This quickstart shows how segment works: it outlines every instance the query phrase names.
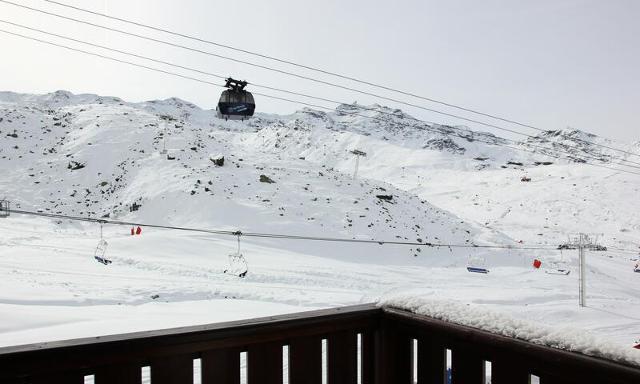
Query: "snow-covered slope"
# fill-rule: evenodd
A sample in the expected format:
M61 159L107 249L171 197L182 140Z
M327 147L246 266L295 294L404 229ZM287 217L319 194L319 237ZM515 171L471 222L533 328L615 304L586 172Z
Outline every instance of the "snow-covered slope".
M124 218L159 224L187 225L248 231L400 241L466 244L491 241L510 242L505 236L467 224L452 214L436 207L408 192L381 181L357 180L314 157L313 161L278 144L281 127L291 130L292 134L282 133L282 139L296 140L292 137L299 134L302 147L312 145L312 134L315 117L306 112L280 119L268 116L259 117L246 123L221 121L210 111L204 111L186 102L175 99L137 104L124 103L118 99L59 92L39 97L5 94L0 124L0 156L3 163L0 187L16 208L35 209L49 213L120 219ZM402 264L422 261L421 249L405 247L390 254L383 246L365 252L368 260ZM348 247L348 251L335 256L341 258L357 256L357 251ZM224 166L218 166L210 159L220 155L225 157ZM306 243L291 243L291 249L309 249ZM453 258L426 261L430 264L442 265ZM330 138L336 132L324 133L320 128L318 133ZM167 156L160 153L166 146Z
M487 133L471 131L465 128L430 124L418 121L397 110L374 106L366 113L375 119L344 115L352 109L343 105L333 113L304 110L293 116L270 123L248 139L245 147L277 152L284 156L304 156L307 161L331 166L343 172L352 172L355 160L349 149L358 148L368 154L360 162L360 174L369 179L387 182L398 188L414 194L490 231L502 232L516 240L532 244L560 244L571 233L584 232L603 233L602 240L611 246L638 248L640 241L640 217L627 214L636 204L635 199L640 188L640 176L614 170L619 169L640 173L640 144L617 143L575 130L548 131L519 142L506 141ZM523 177L531 178L531 182L522 182ZM609 148L620 148L623 153Z
M596 142L640 154L640 145L623 145L575 131L548 132L516 143L465 128L421 122L401 111L373 104L365 111L346 104L329 113L305 109L286 116L259 114L245 122L218 120L214 113L178 99L131 103L116 98L58 92L45 95L0 94L0 198L7 197L16 208L72 215L218 229L348 238L464 244L557 245L572 231L603 232L603 244L635 249L640 241L640 220L634 214L640 177L576 162L584 157L594 165L617 166L619 154L580 140ZM235 238L145 228L141 237L128 235L128 228L105 226L108 254L115 262L106 268L91 258L99 235L99 226L15 215L0 222L0 270L6 277L0 282L1 344L87 335L97 332L119 332L286 312L302 307L315 308L373 300L388 291L405 290L505 311L514 316L551 324L572 324L628 344L640 330L640 285L629 255L611 252L589 256L590 301L594 308L577 309L577 274L557 277L529 267L534 256L546 262L562 260L575 271L573 252L498 250L328 243L275 239L242 239L242 249L250 263L250 274L242 280L223 274L228 254L236 249ZM485 259L491 275L468 274L464 267L474 257ZM351 149L363 150L357 181L352 178L355 162ZM568 151L566 159L549 158L544 152L552 148ZM224 155L223 167L213 163Z

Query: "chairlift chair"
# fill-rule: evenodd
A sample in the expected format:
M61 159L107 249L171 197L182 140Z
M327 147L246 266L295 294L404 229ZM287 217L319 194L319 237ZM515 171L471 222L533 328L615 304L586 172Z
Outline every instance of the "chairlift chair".
M238 244L236 252L229 254L229 267L223 271L226 274L228 274L243 278L247 275L248 271L248 264L246 260L240 250L240 239L241 233L242 232L238 231L234 233L237 237Z
M231 78L227 78L224 87L229 88L222 92L218 104L216 108L217 116L226 120L243 120L253 116L255 109L255 101L252 94L244 89L249 84L245 81L241 81Z
M554 269L547 269L546 268L545 273L555 275L565 275L565 276L570 274L570 269L558 268Z
M112 261L106 258L105 255L108 245L108 244L105 239L101 239L98 244L95 250L94 254L94 258L99 262L105 265L112 263Z
M475 256L471 257L469 257L467 264L467 272L478 273L486 274L490 272L489 271L486 267L486 260L483 258Z
M560 250L561 256L559 261L551 261L547 262L548 268L545 269L545 273L549 274L558 275L569 275L571 271L564 259L563 255L562 250Z
M569 275L571 271L568 267L564 266L563 263L551 262L548 263L552 266L549 268L545 269L545 273L549 274L558 275Z
M244 256L240 253L233 253L229 255L229 266L224 272L224 273L236 276L243 278L245 277L248 271L248 265Z
M94 252L94 258L99 262L105 265L111 264L113 262L108 259L105 255L108 245L107 241L103 237L103 230L102 226L103 224L101 221L100 226L100 240Z

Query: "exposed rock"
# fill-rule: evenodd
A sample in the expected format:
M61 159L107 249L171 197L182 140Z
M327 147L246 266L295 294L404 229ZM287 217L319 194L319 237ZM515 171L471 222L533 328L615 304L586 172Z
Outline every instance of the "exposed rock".
M210 157L210 161L212 161L216 166L220 166L220 167L224 165L224 156L222 155L211 155Z
M276 182L269 177L261 173L259 181L265 183L274 183Z
M432 138L427 141L423 146L424 149L431 149L443 151L446 151L457 154L463 154L467 151L465 148L458 145L452 139L448 138Z
M68 164L67 168L73 171L74 170L78 170L84 168L86 165L83 163L82 163L75 161L70 161Z
M142 205L135 202L129 207L129 211L131 212L138 211L141 206Z

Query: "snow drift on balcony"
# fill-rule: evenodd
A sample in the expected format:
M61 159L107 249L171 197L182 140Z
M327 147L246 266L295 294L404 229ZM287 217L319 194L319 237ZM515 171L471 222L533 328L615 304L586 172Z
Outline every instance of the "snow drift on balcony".
M478 307L471 304L447 300L439 300L417 295L415 293L399 292L385 295L378 300L378 306L382 306L409 311L413 313L448 322L480 329L493 333L555 348L634 365L640 365L640 351L611 342L591 335L582 330L569 327L553 327L514 318L507 314L496 311Z

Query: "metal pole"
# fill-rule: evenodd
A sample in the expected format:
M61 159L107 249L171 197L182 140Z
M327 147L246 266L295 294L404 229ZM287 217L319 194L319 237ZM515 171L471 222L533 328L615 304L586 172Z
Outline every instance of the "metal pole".
M579 295L579 304L582 308L586 306L586 284L585 261L585 251L584 234L580 233L579 238L579 243L578 247L579 251L579 272L580 277L579 281L580 285L579 290L580 288Z
M166 148L166 144L167 126L167 122L165 122L164 126L163 143L163 154L165 154L167 153Z
M357 175L359 164L359 155L356 155L356 160L354 173L353 178L355 180Z

